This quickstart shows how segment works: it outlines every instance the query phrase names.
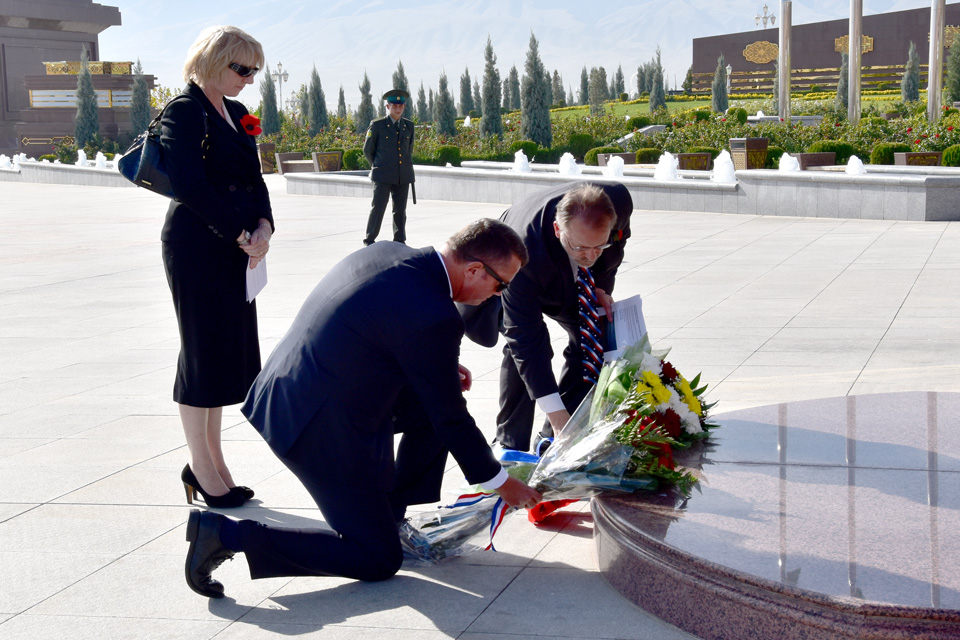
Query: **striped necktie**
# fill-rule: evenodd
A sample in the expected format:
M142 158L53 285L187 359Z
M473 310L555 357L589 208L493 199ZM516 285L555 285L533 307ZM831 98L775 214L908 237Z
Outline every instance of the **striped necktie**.
M582 352L583 378L584 382L596 385L603 360L603 350L600 341L602 335L599 325L598 304L595 283L592 275L586 267L578 267L578 300L580 324L580 343Z

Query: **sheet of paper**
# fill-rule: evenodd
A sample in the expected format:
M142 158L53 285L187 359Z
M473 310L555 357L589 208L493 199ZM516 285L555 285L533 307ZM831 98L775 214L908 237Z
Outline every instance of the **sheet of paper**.
M267 284L267 275L265 259L261 259L254 269L246 268L246 301L251 303Z
M614 302L613 309L613 322L608 322L604 335L605 360L609 361L618 358L623 349L639 341L647 332L642 310L642 300L639 294L623 300Z

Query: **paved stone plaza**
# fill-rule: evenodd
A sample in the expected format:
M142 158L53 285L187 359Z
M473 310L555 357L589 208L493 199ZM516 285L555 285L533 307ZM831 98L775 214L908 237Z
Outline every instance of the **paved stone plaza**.
M590 513L584 502L536 529L521 513L508 518L496 540L499 553L478 554L429 568L406 568L392 580L371 585L335 578L249 580L241 557L217 570L228 597L210 601L189 591L183 580L185 501L178 473L188 458L171 392L178 346L177 332L160 258L159 233L166 204L160 197L135 189L0 183L0 576L0 638L253 638L276 637L435 639L553 638L673 640L692 637L636 609L605 583L597 570ZM636 211L616 294L643 294L647 324L656 347L672 346L671 360L689 377L701 369L720 412L792 400L899 391L960 391L960 224ZM263 357L282 336L306 295L332 264L360 247L369 204L366 199L286 195L282 176L268 176L278 229L268 261L270 283L258 300ZM251 505L230 514L285 526L312 526L320 517L309 497L233 406L225 411L225 448L234 476L258 492ZM409 244L435 245L473 218L499 215L503 206L423 200L408 210ZM476 375L468 405L486 435L493 436L500 352L464 342L462 362ZM446 494L455 498L462 478L451 463Z

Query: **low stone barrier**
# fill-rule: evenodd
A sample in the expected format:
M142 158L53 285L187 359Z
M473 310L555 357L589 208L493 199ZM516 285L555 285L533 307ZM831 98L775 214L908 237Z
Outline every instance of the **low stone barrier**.
M102 169L94 167L79 167L71 165L36 162L25 162L19 165L20 170L0 169L0 181L10 181L32 183L55 184L68 184L88 186L117 187L135 187L132 183L123 178L120 173L112 169Z

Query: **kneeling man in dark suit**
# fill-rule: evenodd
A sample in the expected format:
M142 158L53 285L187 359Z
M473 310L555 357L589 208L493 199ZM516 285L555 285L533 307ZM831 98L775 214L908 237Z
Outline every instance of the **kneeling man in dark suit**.
M188 519L186 577L190 588L206 597L223 598L223 586L210 575L221 562L242 550L253 578L288 576L340 576L369 581L388 579L398 571L403 561L398 526L408 505L438 501L447 452L453 455L469 481L498 492L509 505L529 509L542 499L536 491L505 474L469 413L461 391L470 387L470 373L457 363L464 326L454 302L476 305L506 289L528 257L520 237L504 223L485 218L468 226L449 239L441 249L412 249L398 243L379 243L346 257L321 280L304 304L289 331L271 354L251 389L241 410L277 455L310 492L332 530L274 528L250 520L234 521L216 513L193 511ZM403 434L394 460L394 433Z

